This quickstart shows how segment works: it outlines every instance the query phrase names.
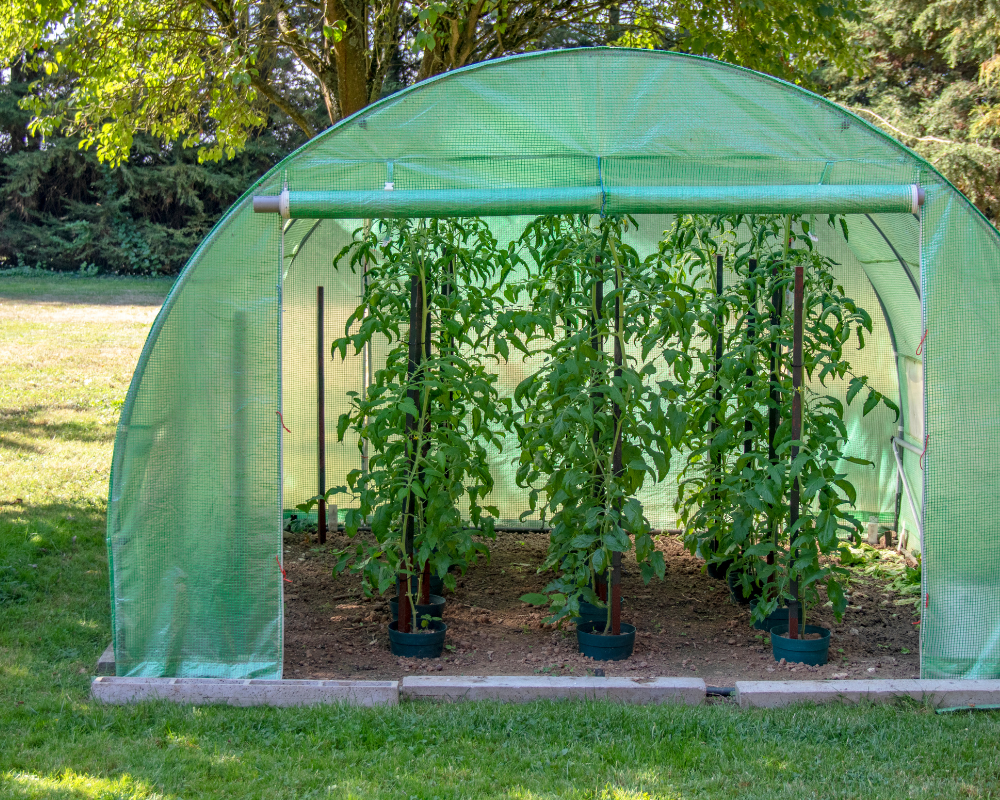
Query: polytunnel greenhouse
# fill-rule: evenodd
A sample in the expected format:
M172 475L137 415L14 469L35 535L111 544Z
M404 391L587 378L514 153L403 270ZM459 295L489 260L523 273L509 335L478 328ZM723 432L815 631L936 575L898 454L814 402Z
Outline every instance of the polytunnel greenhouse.
M856 357L871 384L900 408L899 418L886 406L863 415L857 404L847 407L848 452L870 464L848 464L859 520L907 532L907 548L923 555L921 669L922 677L1000 677L1000 529L991 510L1000 480L1000 369L1000 241L994 228L929 163L861 119L798 86L716 61L664 52L595 48L520 55L451 72L399 92L344 120L286 158L246 192L198 247L157 317L136 369L118 426L110 484L108 531L115 657L119 676L281 677L283 644L282 530L285 513L317 494L317 429L325 424L325 473L331 487L360 466L364 450L351 430L339 441L336 420L386 357L377 348L325 362L322 412L317 405L317 289L323 287L322 322L326 344L341 336L363 290L361 271L333 267L338 254L371 219L481 217L501 243L512 241L535 214L630 214L637 222L628 240L639 254L652 251L675 215L697 213L844 215L851 234L820 223L811 227L816 248L837 265L838 278L872 318L872 340ZM496 525L517 527L527 506L508 450L491 461ZM641 497L651 524L663 530L674 525L675 476L643 487ZM514 358L497 366L501 391L511 394L524 369Z

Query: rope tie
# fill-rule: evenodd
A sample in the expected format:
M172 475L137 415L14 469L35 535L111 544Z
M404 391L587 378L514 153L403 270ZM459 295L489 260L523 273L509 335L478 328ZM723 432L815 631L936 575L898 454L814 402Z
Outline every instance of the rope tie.
M925 446L921 454L919 459L918 464L921 470L923 470L923 460L926 453L929 439L929 434L925 436Z
M282 577L285 582L292 583L292 581L287 578L286 572L283 567L278 557L279 556L275 556L275 560L278 566L281 573Z
M927 335L928 331L926 328L916 351L916 355L921 355L923 350L924 345Z
M284 423L282 415L280 411L275 412L278 417L282 427L287 433L291 434L291 432Z

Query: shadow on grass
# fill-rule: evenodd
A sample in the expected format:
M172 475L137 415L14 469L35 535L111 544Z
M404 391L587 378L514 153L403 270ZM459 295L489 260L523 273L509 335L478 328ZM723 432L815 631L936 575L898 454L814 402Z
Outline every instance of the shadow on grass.
M161 306L175 279L170 278L115 277L109 276L87 277L75 275L46 274L41 276L29 276L5 274L0 270L0 300L14 300L21 304L64 303L87 305L126 306Z
M46 441L57 439L69 442L96 442L109 443L114 441L115 427L95 421L80 421L68 420L52 423L41 421L37 417L50 412L67 410L78 411L75 407L63 405L36 405L20 408L0 408L0 449L6 449L36 453L44 452L44 448L36 444L14 440L13 436L35 441Z
M44 504L26 504L16 500L0 502L0 633L5 629L13 608L40 604L34 617L36 621L60 610L56 598L61 602L71 597L76 610L106 604L107 572L105 542L105 508L103 503L84 499L77 501L63 501Z

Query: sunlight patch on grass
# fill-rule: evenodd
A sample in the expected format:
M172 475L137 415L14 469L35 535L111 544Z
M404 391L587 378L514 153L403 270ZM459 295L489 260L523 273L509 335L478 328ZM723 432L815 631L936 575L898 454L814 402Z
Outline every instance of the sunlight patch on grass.
M68 770L57 776L46 776L20 772L8 772L3 777L3 787L15 797L28 799L71 798L83 800L165 800L166 796L153 790L148 784L136 781L127 774L115 779L105 779Z
M168 744L174 747L194 749L200 749L199 745L196 739L189 735L178 734L173 732L168 732L165 738Z
M652 795L648 792L622 788L623 787L605 787L599 796L599 800L682 800L680 795L672 793L669 795L657 793L656 795Z
M29 676L30 671L26 665L18 661L11 663L8 659L8 654L3 652L0 648L0 677L5 682L17 680L24 680Z

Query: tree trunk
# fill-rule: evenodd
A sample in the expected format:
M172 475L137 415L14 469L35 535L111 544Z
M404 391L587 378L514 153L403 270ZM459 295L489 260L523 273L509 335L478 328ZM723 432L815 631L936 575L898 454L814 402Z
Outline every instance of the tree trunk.
M337 95L340 117L344 118L364 108L368 103L368 60L367 3L362 0L328 0L325 17L327 25L337 30L343 29L339 39L331 43L337 74Z

